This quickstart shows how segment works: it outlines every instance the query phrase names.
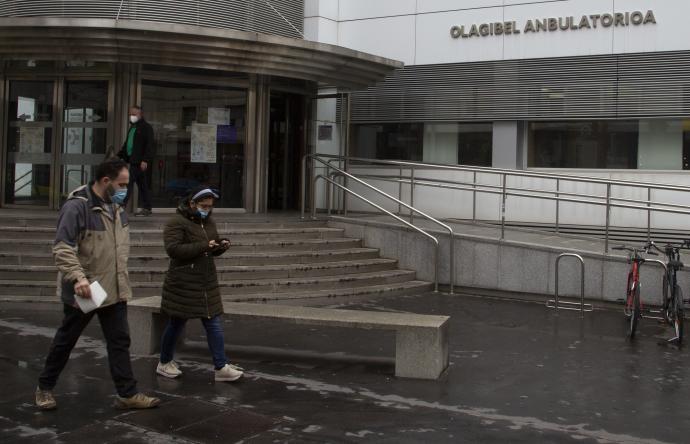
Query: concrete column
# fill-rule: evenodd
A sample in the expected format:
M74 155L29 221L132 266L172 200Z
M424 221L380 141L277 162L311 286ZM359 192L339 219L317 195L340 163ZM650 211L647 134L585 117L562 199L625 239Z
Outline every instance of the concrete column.
M522 168L522 155L520 134L521 136L520 126L518 121L502 121L500 122L494 122L493 127L492 158L492 167L498 168L517 169Z
M253 133L254 138L255 158L253 177L254 182L253 213L263 213L267 211L267 184L268 152L270 101L270 88L269 79L265 76L258 74L256 84L255 130Z

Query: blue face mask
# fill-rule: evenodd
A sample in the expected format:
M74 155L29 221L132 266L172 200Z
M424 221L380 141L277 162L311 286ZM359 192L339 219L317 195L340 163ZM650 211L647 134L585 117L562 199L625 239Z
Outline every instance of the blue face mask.
M127 191L128 191L125 187L124 189L120 189L113 191L115 192L110 195L111 202L116 203L114 204L122 205L127 196Z
M202 219L206 219L208 217L209 213L209 212L204 210L198 209L197 208L197 213Z

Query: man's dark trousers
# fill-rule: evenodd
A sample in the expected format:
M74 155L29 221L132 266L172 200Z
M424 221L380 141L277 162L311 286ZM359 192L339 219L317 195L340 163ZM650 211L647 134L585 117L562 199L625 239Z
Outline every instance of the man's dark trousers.
M95 314L99 319L104 336L106 340L110 372L119 396L124 397L130 397L138 393L131 366L129 349L130 343L129 330L127 320L127 305L124 301L85 314L80 309L64 304L64 319L52 342L43 372L39 378L39 388L43 390L52 390L56 385L58 378L68 361L71 352L83 331Z
M132 195L135 182L139 190L139 195L140 199L139 206L150 211L152 208L149 185L148 182L148 171L142 171L140 165L131 164L129 169L130 173L130 180L128 186L128 191L126 199L123 205L126 205Z

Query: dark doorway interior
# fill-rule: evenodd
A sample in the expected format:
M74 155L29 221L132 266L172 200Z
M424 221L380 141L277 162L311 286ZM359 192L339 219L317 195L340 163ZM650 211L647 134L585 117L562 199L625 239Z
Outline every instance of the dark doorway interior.
M268 158L268 180L267 209L272 210L297 210L300 203L300 171L301 160L306 151L305 101L303 96L292 94L276 92L271 94L270 103L269 147Z

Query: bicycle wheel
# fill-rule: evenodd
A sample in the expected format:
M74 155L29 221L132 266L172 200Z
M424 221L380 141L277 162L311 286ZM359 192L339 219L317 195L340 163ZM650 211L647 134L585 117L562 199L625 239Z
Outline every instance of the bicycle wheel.
M638 283L632 292L632 306L630 319L629 326L629 330L628 334L630 339L634 339L641 315L640 291Z
M674 323L673 323L678 344L681 344L683 339L684 321L683 298L682 293L680 287L676 286L674 306Z
M633 294L632 283L633 277L631 272L628 275L626 291L625 306L624 304L623 312L627 319L631 319L630 318L632 314L633 300Z

